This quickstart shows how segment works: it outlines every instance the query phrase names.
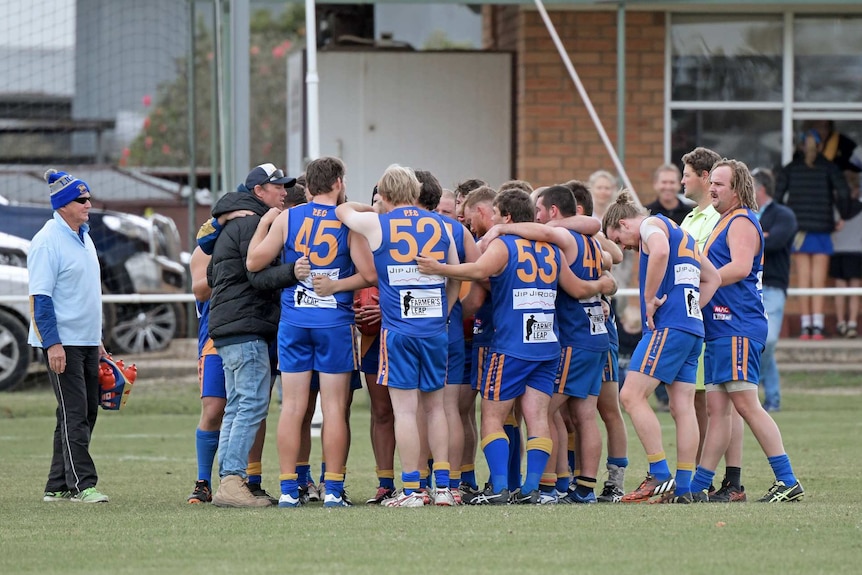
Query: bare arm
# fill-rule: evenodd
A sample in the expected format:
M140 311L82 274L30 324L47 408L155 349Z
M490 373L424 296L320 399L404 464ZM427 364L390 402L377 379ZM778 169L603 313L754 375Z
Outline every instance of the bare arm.
M371 251L376 250L382 244L382 232L379 218L373 207L355 202L347 202L336 207L336 217L352 230L366 237Z
M471 282L468 294L461 300L462 304L462 315L466 318L474 315L484 302L486 296L488 292L481 284L480 282Z
M608 254L609 258L606 260L603 254L603 266L606 261L615 264L620 264L623 260L623 253L619 246L613 242L610 241L602 232L598 232L594 237L598 240L602 248L602 250Z
M760 249L760 237L754 225L746 218L737 217L730 225L727 234L727 241L730 253L730 262L718 269L721 279L721 286L731 285L744 279L751 272L753 259Z
M212 290L207 281L207 268L212 256L206 255L200 247L196 247L192 254L190 262L190 269L192 280L192 291L196 300L203 302L208 300L211 296Z
M576 276L571 270L564 258L560 265L560 270L558 278L558 284L567 294L576 299L583 299L591 297L601 293L608 293L616 291L616 284L613 278L610 274L604 274L597 280L584 280Z
M348 291L354 291L374 285L366 281L361 274L356 273L348 277L334 280L324 275L317 275L312 278L314 291L317 295L325 297L336 293Z
M665 233L652 233L645 243L648 250L648 256L646 276L642 287L646 313L647 325L650 330L654 329L653 317L657 308L663 304L666 294L658 298L658 290L666 272L669 258L669 240ZM659 226L660 221L656 220ZM662 223L662 228L666 229Z
M446 292L448 308L447 315L449 314L459 297L460 291L461 281L455 278L449 278L446 283ZM448 228L443 227L449 237L450 243L447 258L447 265L459 265L459 260L457 252L457 248L451 232Z
M463 233L464 241L465 263L469 263L477 261L481 254L481 253L471 233L465 227L464 234Z
M508 259L508 251L503 241L494 241L476 262L453 265L449 264L443 264L431 258L420 256L416 257L420 272L424 274L436 274L465 281L476 280L482 280L497 275L504 270Z
M531 241L540 241L554 244L559 247L568 261L572 262L576 261L578 254L578 247L576 241L566 228L560 227L553 227L543 224L531 222L520 222L518 223L500 224L493 226L483 238L490 241L502 235L507 234L515 235Z
M255 232L250 241L246 262L247 269L251 272L259 272L268 266L278 255L283 250L287 225L288 211L282 212L276 208L271 208L260 220Z
M576 215L558 220L553 220L547 223L553 227L561 227L586 235L594 235L600 231L601 227L601 223L597 219L590 216L580 215Z

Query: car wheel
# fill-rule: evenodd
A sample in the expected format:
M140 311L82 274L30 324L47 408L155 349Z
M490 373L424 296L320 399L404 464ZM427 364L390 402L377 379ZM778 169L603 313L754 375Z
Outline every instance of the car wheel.
M128 353L132 354L165 349L170 343L174 336L177 326L176 306L170 303L160 303L156 304L114 304L105 307L111 308L105 315L111 353Z
M0 311L0 391L10 390L22 381L26 375L30 359L30 349L28 345L28 336L27 329L17 317L4 311Z

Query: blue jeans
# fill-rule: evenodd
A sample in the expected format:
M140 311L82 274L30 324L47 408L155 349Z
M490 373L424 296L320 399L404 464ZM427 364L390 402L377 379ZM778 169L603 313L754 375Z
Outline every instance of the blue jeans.
M775 357L775 351L782 325L786 296L785 292L779 288L763 286L763 304L768 317L768 332L764 350L761 357L761 385L765 394L764 406L772 408L780 408L780 378Z
M222 359L224 369L227 400L220 434L218 450L219 468L219 476L237 475L245 479L249 453L260 425L266 416L268 410L270 397L270 362L267 342L262 339L257 340L219 347L217 351Z

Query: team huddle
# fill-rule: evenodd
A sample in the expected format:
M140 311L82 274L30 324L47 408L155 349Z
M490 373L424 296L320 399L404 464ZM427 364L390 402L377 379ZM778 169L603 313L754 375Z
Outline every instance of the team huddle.
M758 399L759 365L768 326L761 299L763 241L750 173L744 164L699 147L684 157L686 187L700 188L699 229L688 230L662 215L649 215L626 190L598 210L588 186L577 180L538 189L516 179L495 190L476 179L448 192L431 173L392 164L378 180L372 206L345 201L345 164L331 156L311 161L300 184L269 163L254 168L237 191L220 198L200 232L190 268L200 317L199 352L202 410L196 436L198 479L188 502L231 507L299 507L316 500L331 508L353 505L344 489L350 438L350 405L363 373L371 402L371 438L379 487L366 503L394 507L527 504L676 503L747 500L740 482L741 421L749 425L774 469L775 481L761 502L796 501L804 495L783 446L779 429ZM636 250L642 334L623 382L619 378L614 266L623 262L623 249ZM275 377L280 375L281 407L277 436L280 494L272 498L261 485L261 458L268 406ZM672 475L665 455L660 424L647 399L661 382L667 384L677 440L677 469ZM621 406L627 411L648 458L649 472L635 491L625 491L628 444ZM323 415L321 476L316 484L310 472L311 422L318 396ZM482 489L475 471L475 456L481 447L490 473ZM607 430L606 482L598 484L603 444L597 414ZM722 456L729 467L717 490L712 483ZM395 484L394 453L397 448L401 465L400 488ZM219 486L213 494L212 467L218 453Z

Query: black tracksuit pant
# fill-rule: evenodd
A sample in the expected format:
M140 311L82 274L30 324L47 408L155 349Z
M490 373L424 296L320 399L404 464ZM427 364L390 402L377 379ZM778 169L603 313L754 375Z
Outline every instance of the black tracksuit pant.
M66 357L66 368L63 374L56 374L48 366L48 373L58 404L56 415L57 421L53 441L53 455L45 492L70 491L74 494L96 485L98 479L95 466L89 452L91 436L97 418L99 406L99 348L95 346L84 347L64 346ZM48 365L47 350L43 351L45 362Z

